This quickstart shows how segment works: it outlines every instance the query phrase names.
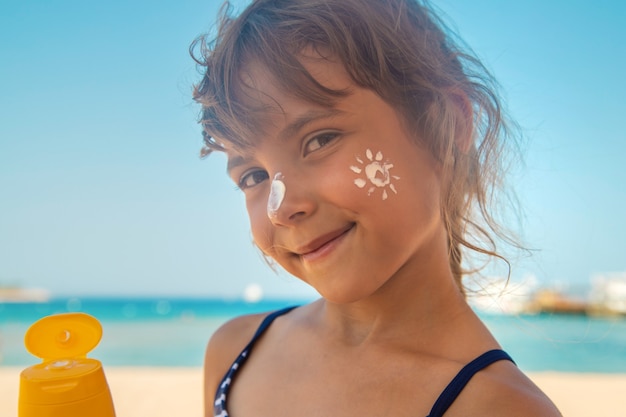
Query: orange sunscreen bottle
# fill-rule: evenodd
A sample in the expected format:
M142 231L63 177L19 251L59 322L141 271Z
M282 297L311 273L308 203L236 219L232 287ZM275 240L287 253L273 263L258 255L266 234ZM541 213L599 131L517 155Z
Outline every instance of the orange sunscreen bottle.
M115 417L114 406L100 361L85 357L99 342L102 335L102 327L95 317L82 313L67 313L53 315L40 319L29 328L25 336L25 346L30 353L42 359L42 363L27 368L21 372L18 408L18 417Z

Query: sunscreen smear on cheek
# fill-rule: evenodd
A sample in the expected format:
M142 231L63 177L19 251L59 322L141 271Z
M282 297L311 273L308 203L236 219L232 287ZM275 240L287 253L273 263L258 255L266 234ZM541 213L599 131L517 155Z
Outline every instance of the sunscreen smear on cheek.
M350 170L357 174L363 174L365 177L359 177L354 180L354 184L359 188L367 188L367 196L373 194L377 188L382 190L382 200L386 200L389 196L387 192L387 188L397 195L397 190L391 180L399 180L400 176L392 175L389 171L395 166L384 158L382 152L378 151L375 155L370 149L366 149L365 154L367 159L363 159L358 156L355 157L358 165L351 165Z

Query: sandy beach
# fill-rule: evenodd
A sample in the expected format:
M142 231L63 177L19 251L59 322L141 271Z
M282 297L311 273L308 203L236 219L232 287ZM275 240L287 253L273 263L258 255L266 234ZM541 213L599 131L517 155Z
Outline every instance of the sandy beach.
M114 401L117 417L130 417L145 416L158 417L181 416L191 417L202 416L202 372L200 368L154 368L110 367L105 370ZM528 375L554 400L565 417L588 417L592 416L613 417L626 417L626 374L532 373ZM20 368L0 367L0 416L5 417L17 416L17 404Z

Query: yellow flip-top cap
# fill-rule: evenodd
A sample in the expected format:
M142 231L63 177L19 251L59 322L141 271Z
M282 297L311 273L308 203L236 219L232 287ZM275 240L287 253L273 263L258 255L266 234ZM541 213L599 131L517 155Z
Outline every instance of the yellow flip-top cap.
M66 313L45 317L34 323L26 332L24 342L28 351L34 355L41 358L43 362L29 367L20 373L20 390L18 406L18 417L116 417L108 385L100 361L85 356L99 343L102 336L102 327L96 318L83 313Z
M24 341L26 349L32 354L40 358L45 362L58 359L79 358L84 358L91 350L97 346L102 336L102 327L97 319L85 313L65 313L45 317L34 323L26 332Z

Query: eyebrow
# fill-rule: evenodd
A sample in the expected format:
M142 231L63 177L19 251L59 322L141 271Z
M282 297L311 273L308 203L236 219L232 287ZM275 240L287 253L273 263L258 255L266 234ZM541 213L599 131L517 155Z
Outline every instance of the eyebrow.
M334 108L327 108L329 109L317 110L310 110L299 116L280 131L277 137L279 141L285 141L289 138L296 135L309 124L325 119L329 119L345 113L344 111ZM228 159L227 166L227 173L229 173L235 168L244 164L248 161L248 158L241 156L235 156Z
M303 128L312 123L320 120L332 118L345 113L345 112L335 108L329 108L321 110L310 110L299 116L285 127L278 135L278 140L285 141L289 138L298 134Z
M227 171L228 175L233 169L246 163L248 159L242 156L234 156L236 157L228 158L227 167L226 171Z

